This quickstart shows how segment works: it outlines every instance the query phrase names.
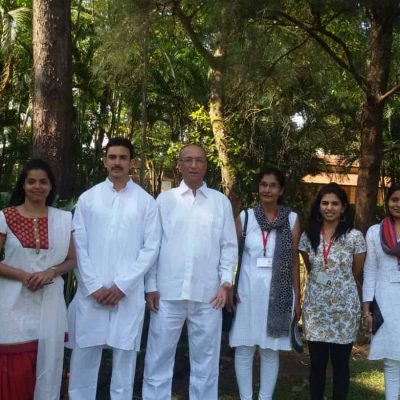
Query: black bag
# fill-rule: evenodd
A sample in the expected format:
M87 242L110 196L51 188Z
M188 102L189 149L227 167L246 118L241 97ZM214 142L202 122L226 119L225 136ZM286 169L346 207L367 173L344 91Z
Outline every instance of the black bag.
M237 302L237 297L236 297L241 267L243 254L246 235L248 219L248 211L246 208L245 213L245 218L244 225L238 251L238 264L234 282L233 289L233 296L234 310L229 311L225 306L222 310L222 332L229 332L232 326L235 315L235 310Z
M303 345L296 317L294 315L290 326L290 335L292 348L298 353L303 353Z
M374 334L375 335L378 330L383 323L384 321L381 311L375 297L374 297L373 301L370 304L369 308L372 315L372 334Z

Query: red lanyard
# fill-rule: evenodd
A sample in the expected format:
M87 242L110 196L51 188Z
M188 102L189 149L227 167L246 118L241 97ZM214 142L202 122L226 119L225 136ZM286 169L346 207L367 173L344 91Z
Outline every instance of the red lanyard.
M332 236L329 243L328 248L326 248L325 243L325 232L323 227L322 226L321 232L323 240L323 255L325 268L328 272L328 257L334 242L335 242L335 238L333 234Z
M266 249L268 241L269 236L271 232L272 231L268 231L267 233L263 230L261 229L262 238L263 242L263 250L264 258L266 255Z
M269 229L266 233L262 228L261 231L263 243L263 254L265 258L266 256L266 250L269 237L269 236L271 232ZM278 209L275 213L272 221L275 221L277 217L278 211Z

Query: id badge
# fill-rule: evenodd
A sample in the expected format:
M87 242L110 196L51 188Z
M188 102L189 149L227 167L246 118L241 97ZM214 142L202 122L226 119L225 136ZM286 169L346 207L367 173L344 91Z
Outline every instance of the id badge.
M394 271L390 273L389 278L391 283L400 283L400 271Z
M329 273L320 271L317 275L317 283L327 286L331 286L332 283L331 276Z
M272 258L270 257L259 257L258 259L257 257L257 262L256 266L260 268L272 268Z

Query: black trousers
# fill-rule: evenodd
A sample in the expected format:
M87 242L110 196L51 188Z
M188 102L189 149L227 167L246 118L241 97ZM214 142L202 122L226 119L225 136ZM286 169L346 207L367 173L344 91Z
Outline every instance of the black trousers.
M348 394L350 373L349 368L349 361L353 344L341 344L321 342L312 341L308 341L308 345L311 364L309 380L310 384L310 400L323 400L326 378L326 370L329 358L331 359L333 374L333 400L345 400Z

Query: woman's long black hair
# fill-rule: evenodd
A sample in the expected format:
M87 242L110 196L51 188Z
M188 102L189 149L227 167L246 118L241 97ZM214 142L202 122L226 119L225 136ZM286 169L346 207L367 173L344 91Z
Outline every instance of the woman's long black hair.
M46 205L48 206L52 205L55 199L56 195L56 187L55 178L53 173L49 164L44 161L40 159L32 159L26 163L18 179L15 187L11 195L11 197L8 203L8 206L17 206L23 204L25 200L24 184L28 174L32 170L42 170L46 172L51 184L51 189L46 199Z
M323 197L328 194L333 194L338 197L345 209L334 234L336 240L353 228L353 218L351 210L349 206L347 194L337 183L329 183L320 189L312 203L307 227L305 230L307 236L315 253L317 253L318 247L320 243L320 236L323 220L320 210L320 204Z

